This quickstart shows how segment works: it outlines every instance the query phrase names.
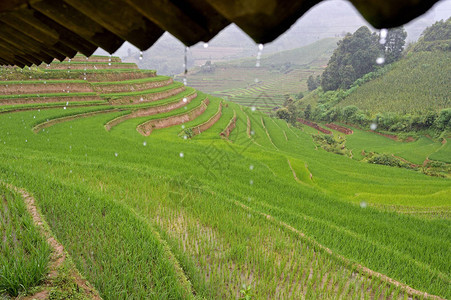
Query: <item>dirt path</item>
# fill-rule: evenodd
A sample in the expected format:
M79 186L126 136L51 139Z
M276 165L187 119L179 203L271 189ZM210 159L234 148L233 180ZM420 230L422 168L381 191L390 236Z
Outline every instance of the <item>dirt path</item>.
M414 289L411 287L405 284L395 280L381 273L372 270L360 264L354 263L348 259L341 255L334 252L330 249L314 240L313 238L309 237L302 232L298 230L290 225L282 221L276 219L270 215L262 212L257 211L236 200L231 200L232 202L241 207L245 210L252 213L257 214L265 218L271 222L288 230L296 234L307 241L312 245L324 251L339 261L343 262L344 265L351 266L357 271L366 275L371 278L377 278L383 281L398 287L411 296L417 296L421 298L442 300L446 300L438 296L428 294L428 293Z
M62 244L57 241L46 224L42 216L38 210L35 199L26 191L24 189L20 189L14 186L7 184L7 187L21 194L24 200L26 207L32 218L34 223L39 229L46 239L52 250L52 253L50 261L48 278L46 281L46 287L52 287L52 281L57 278L59 273L58 270L62 265L66 259L66 253ZM94 288L89 284L87 280L82 278L78 271L74 270L71 274L77 284L77 288L83 290L86 296L90 299L98 300L102 299ZM36 299L49 299L50 293L47 289L21 299L27 300Z

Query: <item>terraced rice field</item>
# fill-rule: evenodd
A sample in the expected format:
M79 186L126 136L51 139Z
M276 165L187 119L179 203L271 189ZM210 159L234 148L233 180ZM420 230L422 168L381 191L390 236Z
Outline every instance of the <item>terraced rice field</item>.
M258 110L267 113L282 106L287 96L293 96L307 91L307 80L310 75L320 75L336 45L336 39L324 39L307 46L270 55L262 55L260 62L260 66L256 68L256 58L247 58L226 63L218 63L215 67L214 72L204 73L198 70L193 70L187 75L188 85L208 93L248 107L254 107Z
M0 106L0 164L1 198L22 200L13 187L22 188L33 196L51 231L67 252L77 269L95 288L103 299L147 298L154 299L234 299L250 294L254 299L362 299L447 298L451 297L450 280L450 221L446 218L423 219L414 215L384 210L391 206L449 210L451 204L449 179L429 177L412 171L365 163L329 153L315 147L307 127L298 129L265 114L173 82L152 72L125 69L105 69L84 80L84 69L62 73L51 66L39 70L3 72L0 87L11 90L11 78L19 81L34 80L39 76L29 74L39 71L53 78L79 80L68 84L69 91L76 90L76 84L89 87L99 100L87 102L55 95L56 102L19 103ZM25 214L8 209L11 202L2 200L0 235L7 236L9 227L3 225L5 208L16 216ZM22 244L13 242L0 252L1 261ZM0 268L0 295L9 291ZM110 58L89 58L94 64ZM41 284L34 292L49 289ZM39 239L39 232L30 232L34 239ZM48 258L48 248L39 253ZM140 126L151 130L143 135ZM230 128L228 137L220 134Z

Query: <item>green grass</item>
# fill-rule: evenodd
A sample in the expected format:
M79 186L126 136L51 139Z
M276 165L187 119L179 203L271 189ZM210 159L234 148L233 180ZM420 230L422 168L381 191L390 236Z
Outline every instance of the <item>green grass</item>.
M159 92L162 92L178 88L184 86L183 83L175 82L171 84L166 86L140 91L114 93L104 94L99 95L104 98L115 97L123 97L141 95L151 94Z
M33 221L26 208L23 198L18 194L6 188L4 184L0 182L0 237L2 241L0 248L0 296L5 293L11 296L16 296L22 292L26 292L43 281L47 273L50 254L50 248L46 241L34 225Z
M33 98L54 97L77 97L90 96L94 96L98 95L94 92L84 92L80 93L63 93L33 94L24 94L20 95L16 94L10 95L0 95L0 102L1 100L2 99L8 99L29 98Z
M197 91L188 88L177 95L153 102L134 105L56 108L28 105L6 107L10 109L20 107L34 110L0 114L0 180L25 189L33 194L52 231L71 256L77 268L95 287L105 299L148 298L184 299L188 298L227 299L239 298L242 284L249 285L255 299L318 298L334 298L409 297L407 293L360 270L362 265L417 289L446 298L450 297L451 242L449 214L451 203L449 179L430 177L415 171L366 163L327 152L315 146L311 134L317 132L309 127L297 129L281 120L271 119L264 113L230 102L224 102L221 118L208 130L190 139L183 139L183 129L198 126L216 114L222 99L212 96L205 112L194 120L180 125L153 131L148 138L139 134L135 128L143 122L184 114L198 107L207 95L201 92L185 106L163 114L125 120L108 132L104 127L107 122L133 110L172 103ZM413 143L399 143L360 129L347 137L346 147L352 149L356 159L360 150L392 153L416 163L422 163L426 157L447 157L450 148L423 136ZM269 69L249 68L249 72L236 73L234 80L241 82L262 74L267 81L247 86L218 89L241 103L268 111L272 105L251 102L253 98L263 92L269 93L277 102L284 101L281 84L286 82L294 92L301 78L318 70L297 70L289 79ZM99 114L56 124L36 134L31 130L35 125L49 120L119 107L125 111ZM428 212L444 211L444 216L425 218L393 211L394 206L402 212L410 209ZM227 141L219 136L235 113L237 118L236 126ZM145 91L150 93L180 87L180 82L169 86ZM106 94L110 96L141 95L142 92ZM139 79L126 82L132 84L158 79ZM228 68L211 76L228 75ZM251 132L248 137L248 118Z
M418 53L412 53L407 57L397 62L391 70L383 76L364 84L341 102L339 106L355 105L361 109L375 113L380 112L413 113L431 110L436 111L450 106L451 102L449 94L451 87L450 79L448 80L451 69L451 54L448 52L420 52Z
M166 76L154 76L156 77L152 77L137 79L129 80L117 81L109 82L105 81L101 82L94 82L90 83L91 85L98 86L109 85L124 84L137 84L151 82L155 82L162 81L170 79L170 77Z
M0 81L0 85L7 85L26 84L58 84L65 83L63 84L80 83L86 83L86 81L82 80L35 80L24 80L16 81L12 80L10 81Z
M448 180L428 177L411 171L367 164L315 149L309 135L263 116L266 129L279 151L274 150L261 122L261 115L248 111L257 143L247 147L237 141L247 139L242 123L236 124L242 137L235 137L236 146L207 133L211 130L220 132L229 119L225 117L203 134L189 141L178 138L180 127L157 130L149 137L142 137L135 131L137 120L125 122L107 134L102 125L117 114L104 115L56 125L43 134L33 135L30 130L33 112L14 113L10 116L29 125L19 128L5 115L0 117L1 129L12 133L2 140L0 173L34 193L56 235L68 249L78 267L105 297L112 295L139 297L149 282L155 291L169 290L176 295L181 288L176 279L169 281L143 267L150 264L142 253L152 251L141 242L153 240L154 228L168 244L190 280L196 293L211 298L230 298L235 296L243 281L249 284L252 273L253 291L261 296L282 297L274 285L274 278L283 273L301 277L306 265L318 260L321 266L315 267L315 277L301 284L306 288L320 278L321 272L335 274L346 283L349 275L338 275L348 267L318 250L314 257L308 241L259 216L259 212L268 213L351 260L422 290L445 297L450 295L448 282L449 272L449 220L428 221L369 208L364 209L352 204L355 193L379 194L378 198L365 200L369 203L383 203L392 196L410 196L418 206L431 207L428 196L442 192L435 205L449 205ZM218 110L212 104L202 117L184 125L190 127L207 120ZM296 182L287 162L287 157L300 178L305 180L312 173L312 184L303 185ZM224 116L229 116L236 110L238 118L246 117L239 107L231 104L224 110ZM164 255L152 264L160 261L166 273L173 269ZM207 161L213 143L221 160ZM57 113L50 110L41 112L41 118L50 118ZM288 279L278 288L288 293L290 284ZM291 265L300 265L300 276L295 270L287 273ZM241 203L252 209L248 212L234 203ZM310 293L319 295L320 291L310 288ZM67 207L71 207L72 214L66 215ZM357 281L354 289L365 281Z

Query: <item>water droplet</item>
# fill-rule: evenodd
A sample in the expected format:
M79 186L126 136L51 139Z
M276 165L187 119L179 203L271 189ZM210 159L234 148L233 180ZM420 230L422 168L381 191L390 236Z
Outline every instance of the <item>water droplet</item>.
M28 142L27 138L25 141L26 142Z
M181 128L184 129L185 129L185 125L181 125Z
M248 197L248 202L251 202L252 198L250 197Z
M252 170L254 169L254 166L252 165L250 165L249 169Z
M264 45L263 44L259 44L258 47L259 51L262 51L264 49Z
M366 208L367 207L367 203L364 201L363 200L360 204L361 209L362 208Z
M254 181L253 183L253 180L251 180L249 181L250 185L253 185Z
M187 83L187 79L185 78L183 78L183 83L186 87Z
M376 63L379 64L383 64L385 62L385 58L383 57L379 57L376 59Z
M253 112L256 111L256 107L254 106L252 106L251 108L251 112L252 110Z
M142 98L141 96L140 101L143 101L143 97Z
M388 30L384 28L385 29L381 29L380 32L380 37L382 38L386 38L388 33Z
M208 46L208 43L204 43L203 46L204 48L208 48L209 44Z
M143 143L143 146L146 146L147 144L147 142L145 140Z
M143 53L141 50L139 54L141 54L139 56L139 60L142 60L143 58Z
M72 173L72 170L70 170L70 173Z
M374 131L375 130L377 129L377 124L375 123L373 123L370 125L370 129Z
M69 102L66 102L66 106L70 105L69 104Z
M183 98L183 102L186 103L187 102L187 98L185 98L187 97Z
M111 62L109 62L108 65L111 66Z
M118 158L118 153L117 152L114 154L116 158L117 156Z
M259 79L257 78L255 78L254 82L257 83L259 82Z
M179 152L181 153L179 154L182 159L184 157L184 153L183 152Z
M256 67L260 67L260 62L258 60L256 63Z
M66 107L63 107L64 110L66 110Z
M185 135L183 137L186 141L188 137Z

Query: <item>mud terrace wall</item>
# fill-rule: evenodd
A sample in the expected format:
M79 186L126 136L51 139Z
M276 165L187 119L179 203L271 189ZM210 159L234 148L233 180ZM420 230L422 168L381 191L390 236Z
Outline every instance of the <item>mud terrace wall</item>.
M181 86L181 87L173 89L166 91L146 94L129 96L123 96L119 97L116 99L111 99L110 102L114 104L129 104L133 103L134 104L150 102L161 100L178 94L186 90L185 86Z
M234 110L234 115L231 120L227 126L220 135L227 138L231 135L230 134L235 127L236 125L236 113Z
M111 58L111 62L122 62L120 58L121 57L111 56L112 57L104 56L92 56L87 59L85 56L81 55L77 55L72 58L72 59L67 58L63 61L70 62L68 61L75 62L109 62Z
M218 110L215 115L206 122L201 124L198 126L192 128L193 134L195 135L199 134L204 131L208 129L214 125L220 118L222 114L222 102L220 102Z
M0 106L3 105L27 104L45 103L66 102L70 102L93 101L103 101L99 96L78 96L70 97L72 96L62 97L44 97L14 98L0 99Z
M134 71L126 72L116 72L112 71L114 72L100 73L87 73L86 77L88 81L96 82L107 81L122 81L126 80L146 78L151 77L155 77L156 73L151 71L147 72L132 72ZM83 74L81 74L79 78L83 79Z
M191 102L195 98L197 97L197 93L193 93L193 94L186 96L186 102L183 101L183 98L176 102L154 107L139 109L129 114L116 118L105 124L105 128L109 131L113 127L126 120L134 118L147 116L164 113L171 111L184 106Z
M144 123L138 126L137 129L141 134L147 136L151 133L153 129L165 128L181 124L191 121L195 119L203 113L206 109L209 103L209 99L207 97L198 107L184 114L173 116L163 119L152 120Z
M148 82L132 84L125 83L123 84L93 85L93 89L98 92L103 93L126 92L140 91L150 89L161 87L169 85L173 83L173 79L164 79L166 80Z
M325 124L325 126L331 129L338 131L347 135L353 134L353 130L350 129L333 123L327 123L329 124Z
M55 93L60 93L69 91L75 93L90 92L94 92L90 84L86 82L87 83L72 83L68 80L67 83L52 83L51 81L47 81L43 80L42 83L30 84L26 83L20 84L4 84L0 85L0 95L34 94Z
M121 111L121 109L105 109L107 110L103 110L86 113L71 115L73 116L69 116L58 118L53 119L43 123L41 123L32 128L35 133L36 133L45 128L47 128L56 124L69 121L92 116L100 114L108 113L117 112Z
M297 121L303 124L311 127L323 133L328 134L332 134L332 132L319 126L319 125L313 122L307 120L301 119L297 119Z
M53 63L47 67L47 65L41 65L40 68L50 70L83 70L85 69L90 70L95 69L93 70L108 69L138 69L137 65L133 63L110 63L112 64L106 63L95 63L90 62L86 63Z

